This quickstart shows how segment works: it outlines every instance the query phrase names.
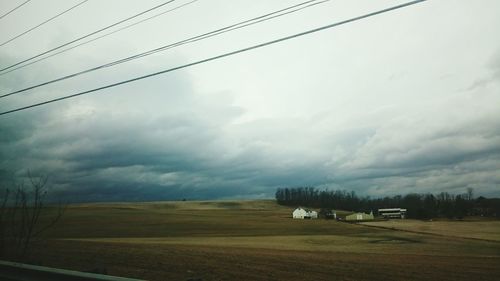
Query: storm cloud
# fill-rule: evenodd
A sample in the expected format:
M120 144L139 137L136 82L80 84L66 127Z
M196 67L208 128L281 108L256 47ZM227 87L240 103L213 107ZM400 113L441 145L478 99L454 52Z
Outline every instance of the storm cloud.
M447 10L447 3L431 1L420 6L347 27L225 60L136 82L82 97L0 117L0 181L4 185L25 181L28 173L50 176L50 195L66 201L132 201L177 199L272 198L277 187L312 185L324 188L353 190L362 195L382 196L415 192L442 192L461 193L471 186L477 195L500 196L500 40L487 32L500 24L494 10L500 6L494 1L478 4L465 1L453 2L454 10ZM164 68L192 61L206 54L217 54L229 47L236 47L332 20L337 20L391 4L396 1L383 1L366 7L348 3L307 11L307 17L297 16L272 24L150 58L1 100L0 109L5 110L50 98L100 86ZM1 76L1 93L7 92L108 60L114 57L158 44L157 37L140 41L119 37L38 65ZM198 15L200 24L186 28L186 32L207 31L204 25L233 22L231 7L243 18L294 3L290 0L272 4L264 2L241 13L241 3L227 8L227 16L202 15L203 3L187 8L182 13ZM23 57L24 47L18 50L13 46L0 51L0 62L4 65ZM73 34L60 28L53 31L54 42L65 41ZM114 54L93 51L97 47L118 51ZM473 19L463 18L471 9L477 11ZM329 9L346 10L329 17ZM458 26L443 24L443 19L457 22ZM128 12L140 10L135 3Z

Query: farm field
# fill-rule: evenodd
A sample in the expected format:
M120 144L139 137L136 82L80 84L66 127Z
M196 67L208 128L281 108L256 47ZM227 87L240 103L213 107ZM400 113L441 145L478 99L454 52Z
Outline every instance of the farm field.
M362 224L366 225L407 231L412 232L427 233L448 236L498 241L500 242L500 220L493 221L491 220L477 219L471 218L473 219L466 219L462 221L446 221L440 220L428 221L412 220L408 219L402 220L394 220L370 222L363 222Z
M45 235L49 239L34 252L36 259L44 265L86 271L101 271L105 269L108 274L152 280L185 280L198 278L202 280L472 280L498 280L500 273L500 242L465 238L455 235L453 227L467 222L452 222L455 224L443 224L442 228L449 227L450 237L406 232L324 220L291 220L291 208L279 206L272 200L255 201L223 201L79 204L69 206L62 220ZM483 231L472 227L458 227L462 233ZM494 221L486 233L495 229L500 233L500 225Z

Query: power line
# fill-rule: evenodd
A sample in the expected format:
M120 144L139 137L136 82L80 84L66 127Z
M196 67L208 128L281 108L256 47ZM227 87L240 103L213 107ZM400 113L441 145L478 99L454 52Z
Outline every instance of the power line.
M39 57L51 52L59 49L86 38L93 35L108 29L125 22L142 15L146 13L159 8L170 3L176 1L174 0L170 0L161 4L134 15L125 19L112 24L98 30L90 33L78 38L71 41L63 44L56 47L43 52L39 54L19 62L9 66L2 69L0 69L0 72L9 69L18 65Z
M387 8L352 18L313 29L295 34L270 41L219 55L197 61L168 69L122 81L110 84L96 88L65 96L26 106L13 109L8 111L0 112L0 115L4 115L19 111L52 103L88 94L102 90L133 82L155 76L201 64L220 59L267 46L292 39L321 31L367 18L399 9L427 1L425 0L416 0Z
M316 3L317 0L310 0L260 16L234 24L209 32L167 45L118 60L102 65L68 75L32 86L1 95L0 94L0 99L3 98L30 90L43 86L61 81L101 69L113 66L150 55L159 52L186 44L191 43L205 39L231 31L279 17L329 1L330 0L324 0Z
M164 14L168 13L183 7L199 1L200 0L194 0L189 2L188 2L168 10L162 12L152 16L139 21L128 25L113 31L89 40L67 48L40 58L36 60L30 62L10 69L6 71L0 73L0 76L4 75L11 72L28 66L39 62L60 54L76 48L90 43L113 34L129 28L136 25L152 19Z
M52 17L33 27L27 30L0 44L0 47L5 45L14 40L26 34L43 25L49 22L66 13L83 4L89 0L84 0L64 11Z
M6 13L4 15L0 16L0 19L2 19L8 15L21 7L31 1L32 0L27 0Z

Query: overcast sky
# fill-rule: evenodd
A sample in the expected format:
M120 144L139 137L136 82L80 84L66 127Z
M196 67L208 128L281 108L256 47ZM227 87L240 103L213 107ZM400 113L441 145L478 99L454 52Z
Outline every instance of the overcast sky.
M471 186L477 195L500 196L500 18L500 1L431 0L420 4L245 53L37 108L0 116L0 182L5 185L23 181L29 169L33 175L49 175L51 195L71 201L258 198L272 198L277 187L310 185L324 188L354 190L359 194L376 197L396 194L438 192L462 193ZM0 95L19 89L168 44L299 3L287 0L200 0L130 28L43 61L0 76ZM283 17L50 85L0 100L1 111L93 88L180 65L350 18L405 2L387 0L369 1L333 0ZM26 35L0 47L0 66L5 67L77 38L166 1L91 0ZM33 0L0 20L0 41L3 42L81 1L77 0ZM2 0L0 4L0 16L23 2ZM179 6L190 1L177 0L136 20Z

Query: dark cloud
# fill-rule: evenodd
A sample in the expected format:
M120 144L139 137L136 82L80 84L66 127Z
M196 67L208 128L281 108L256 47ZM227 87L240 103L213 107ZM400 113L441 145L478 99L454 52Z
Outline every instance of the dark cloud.
M412 192L464 192L467 187L473 187L479 195L500 196L500 94L500 55L494 55L486 66L468 71L468 67L481 64L463 55L473 53L462 42L464 32L480 41L483 32L452 31L432 22L432 17L441 22L446 5L435 3L435 13L423 25L420 17L415 17L410 38L404 20L388 35L384 24L362 25L336 33L335 42L306 40L270 51L262 50L254 56L244 55L222 62L197 67L193 72L182 71L118 87L75 99L0 117L0 183L7 185L26 179L28 170L35 175L49 175L52 198L68 201L135 201L172 199L271 198L277 187L306 185L354 190L363 195L381 196ZM0 111L61 95L74 93L198 59L221 46L226 44L194 46L190 57L189 49L94 73L0 101ZM147 45L137 47L130 42L121 46L109 45L120 54L82 51L76 60L68 56L1 77L0 89L3 93L101 63L136 49L150 49ZM470 12L465 6L473 6L472 2L457 6L455 18L461 19ZM1 65L21 56L12 50L0 55ZM435 32L445 34L429 44L425 36L431 28ZM366 36L373 36L373 48L366 48ZM227 44L236 44L240 40L228 40ZM482 26L469 24L471 29ZM310 50L306 57L303 50Z
M451 125L443 121L444 116L432 115L434 125L426 129L427 118L393 122L389 124L374 123L371 128L366 126L333 132L308 131L314 121L266 120L236 125L232 123L238 112L230 105L216 105L217 114L226 118L209 119L214 106L198 101L194 108L191 97L176 105L190 108L190 115L178 110L152 117L145 111L137 111L131 115L128 107L110 111L107 103L63 104L53 107L48 111L28 111L5 118L0 122L2 166L1 172L4 184L13 178L22 179L28 170L37 175L48 174L51 179L51 193L54 198L70 201L132 201L178 199L250 198L271 197L276 187L285 186L308 185L356 190L359 194L384 195L405 192L433 192L441 190L462 192L467 187L473 187L486 194L496 194L495 189L500 183L497 173L500 156L500 128L494 120L499 116L493 111L478 118L470 118L465 111L465 117ZM179 87L178 95L193 95L184 87ZM80 107L94 109L81 112Z

